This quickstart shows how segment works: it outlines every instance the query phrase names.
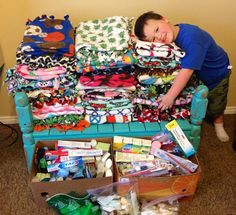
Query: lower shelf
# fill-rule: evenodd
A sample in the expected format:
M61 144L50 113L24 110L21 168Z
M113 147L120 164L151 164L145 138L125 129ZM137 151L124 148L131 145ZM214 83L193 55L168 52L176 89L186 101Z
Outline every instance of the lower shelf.
M156 134L165 128L165 124L169 122L162 121L161 123L150 123L146 122L146 123L133 122L125 124L110 124L92 125L84 130L85 131L78 131L70 130L66 132L59 132L57 129L53 128L51 129L38 132L33 132L33 135L34 139L43 140L53 140L63 138L63 139L82 138L87 138L108 137L112 137L117 135L128 136L152 136ZM184 132L188 137L191 129L191 124L186 120L177 120L177 121Z
M110 124L92 125L83 131L76 131L70 130L66 132L60 132L55 128L38 132L23 133L24 150L26 155L28 170L30 170L32 164L33 154L35 144L39 141L46 140L74 140L90 138L97 138L118 136L137 137L150 137L155 135L159 132L165 128L165 124L169 122L163 121L159 123L145 123L133 122L125 124ZM191 139L191 135L192 127L188 120L177 120L178 123L187 137ZM195 136L192 142L196 150L198 148L199 138Z

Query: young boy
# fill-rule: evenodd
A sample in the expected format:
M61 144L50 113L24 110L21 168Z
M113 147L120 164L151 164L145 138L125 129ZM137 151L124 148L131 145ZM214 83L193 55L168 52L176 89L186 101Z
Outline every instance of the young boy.
M135 23L135 35L141 40L152 42L167 43L175 42L175 44L185 51L186 55L181 60L181 70L177 76L172 86L167 93L160 100L161 102L159 108L162 110L172 107L174 101L178 95L184 88L194 71L197 75L209 89L207 115L212 117L217 137L220 141L225 142L229 140L229 137L226 132L223 125L223 116L227 101L227 97L229 82L230 71L229 68L229 59L226 52L220 47L216 43L210 34L196 26L188 24L183 24L173 25L164 17L153 12L147 12L140 16Z

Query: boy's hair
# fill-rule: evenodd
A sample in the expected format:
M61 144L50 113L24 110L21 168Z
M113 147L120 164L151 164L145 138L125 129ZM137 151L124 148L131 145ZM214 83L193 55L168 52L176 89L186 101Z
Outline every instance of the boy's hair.
M154 11L150 11L148 12L147 12L138 17L138 19L136 21L134 29L134 32L137 37L142 40L145 39L144 30L143 32L144 26L147 22L148 20L152 19L156 20L160 20L164 18L159 14L152 12Z

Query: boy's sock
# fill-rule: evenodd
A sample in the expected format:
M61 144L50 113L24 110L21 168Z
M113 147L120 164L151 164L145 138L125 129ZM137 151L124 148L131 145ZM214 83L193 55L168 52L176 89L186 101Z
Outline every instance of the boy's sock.
M214 123L215 131L218 138L221 142L225 142L229 141L229 137L224 128L223 123Z

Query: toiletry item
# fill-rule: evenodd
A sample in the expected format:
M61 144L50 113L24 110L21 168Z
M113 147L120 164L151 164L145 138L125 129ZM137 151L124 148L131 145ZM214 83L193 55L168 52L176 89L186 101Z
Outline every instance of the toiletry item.
M95 148L96 144L97 146L97 141L94 139L93 138L90 142L78 141L72 141L58 140L57 146L59 149L62 148L66 149L70 148L71 150L71 148L88 149Z
M141 161L150 161L154 160L154 156L153 155L141 154L127 153L119 152L117 151L115 155L115 158L116 162L124 162Z
M102 150L92 149L87 150L81 149L71 149L69 150L68 151L68 156L72 156L70 157L77 156L100 156L104 153L103 152Z
M98 141L97 142L97 146L96 144L95 149L100 149L104 151L109 151L110 149L111 144L110 143L106 143Z
M41 158L39 162L39 166L41 174L42 173L47 173L47 163L45 159L46 158Z
M108 152L107 152L100 158L102 159L97 160L96 164L97 166L97 177L104 177L104 173L105 175L105 177L111 177L113 174L111 168L112 170L112 160L108 157L110 157L110 153Z
M153 156L154 155L165 160L169 161L173 164L179 167L183 172L188 174L192 172L195 172L198 167L198 165L194 163L187 159L185 159L180 157L167 152L161 149L157 149L153 152Z
M190 142L185 135L183 131L179 125L178 124L176 120L174 120L165 125L165 126L172 134L175 138L177 142L178 146L179 145L186 157L190 157L192 155L196 153L196 152L194 148Z

